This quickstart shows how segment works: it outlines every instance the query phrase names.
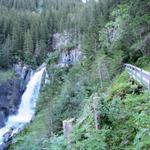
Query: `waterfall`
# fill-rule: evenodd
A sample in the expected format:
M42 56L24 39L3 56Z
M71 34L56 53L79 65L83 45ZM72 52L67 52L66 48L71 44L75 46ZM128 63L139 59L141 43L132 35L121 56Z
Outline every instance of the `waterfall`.
M22 96L21 103L19 107L18 114L14 115L8 117L8 121L6 123L5 127L1 128L0 131L0 145L4 143L4 137L9 131L9 133L11 137L15 134L17 133L24 128L25 124L30 122L31 121L33 116L34 116L35 111L36 101L38 97L41 85L43 73L45 72L46 68L44 67L33 75L27 85L27 86L26 90Z

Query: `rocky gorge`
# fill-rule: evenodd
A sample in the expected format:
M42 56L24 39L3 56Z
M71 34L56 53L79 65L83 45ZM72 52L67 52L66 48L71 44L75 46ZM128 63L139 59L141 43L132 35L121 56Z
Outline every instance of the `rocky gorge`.
M26 84L27 84L32 74L32 69L30 67L23 65L19 64L15 64L11 70L13 70L15 73L14 77L11 78L6 81L0 82L0 128L4 127L5 123L7 120L8 116L15 114L16 114L19 107L19 105L21 101L21 97L26 88Z

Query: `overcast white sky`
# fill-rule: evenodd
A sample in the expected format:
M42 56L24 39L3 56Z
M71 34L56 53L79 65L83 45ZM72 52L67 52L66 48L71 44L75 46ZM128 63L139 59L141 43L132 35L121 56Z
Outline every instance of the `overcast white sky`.
M83 3L86 3L87 0L82 0ZM98 2L98 0L94 0L97 2Z
M83 3L86 3L86 0L82 0Z

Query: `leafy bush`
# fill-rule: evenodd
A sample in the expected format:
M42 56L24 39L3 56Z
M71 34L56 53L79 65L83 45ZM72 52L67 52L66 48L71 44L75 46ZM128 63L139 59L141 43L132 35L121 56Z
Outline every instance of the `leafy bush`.
M107 146L106 139L107 135L109 132L109 130L102 130L98 131L94 130L85 134L83 131L82 135L83 134L85 135L84 139L77 140L75 145L72 148L72 150L78 150L76 149L85 150L92 150L90 149L97 150L107 150L108 148L108 144ZM78 137L81 133L81 131L80 130L75 134L79 134Z
M145 69L149 71L150 71L150 66L149 68L150 64L149 66L150 62L150 57L149 56L146 56L139 58L137 62L137 66L138 65L143 68L144 66L144 70Z

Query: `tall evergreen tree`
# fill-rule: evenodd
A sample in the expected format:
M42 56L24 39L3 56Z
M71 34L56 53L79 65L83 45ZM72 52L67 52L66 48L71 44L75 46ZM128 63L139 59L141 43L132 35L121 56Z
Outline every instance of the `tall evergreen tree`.
M0 66L3 67L8 67L10 63L11 52L12 46L12 42L9 35L8 36L4 44L1 46L0 51Z
M42 40L40 40L40 41L36 43L35 56L37 66L38 65L42 64L46 55L46 45L44 41Z
M35 59L33 55L34 51L33 42L30 32L30 30L28 30L25 34L24 40L24 44L23 48L24 52L24 58L25 62L29 63L27 64L31 64L35 65Z

